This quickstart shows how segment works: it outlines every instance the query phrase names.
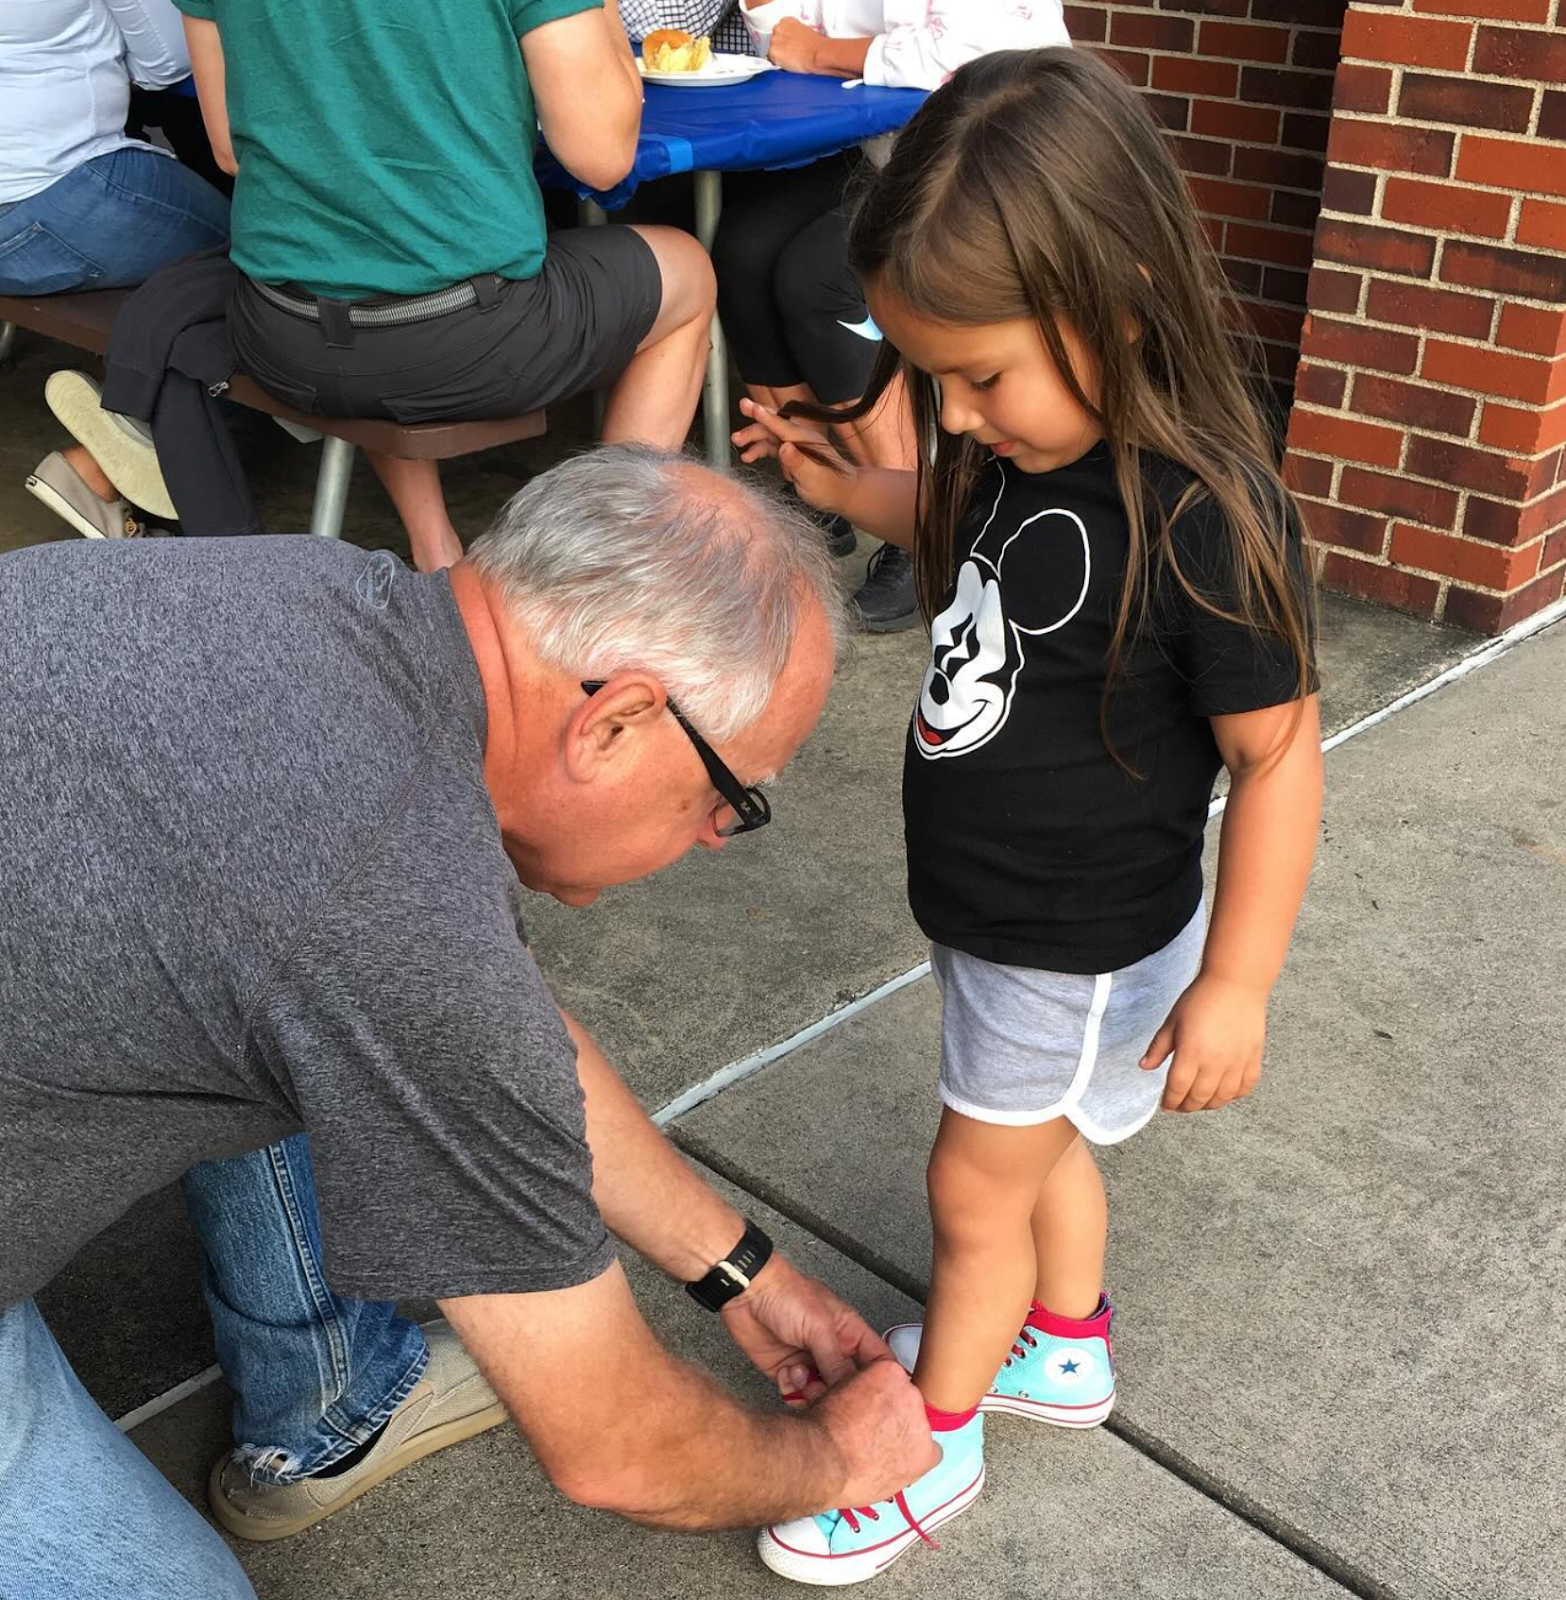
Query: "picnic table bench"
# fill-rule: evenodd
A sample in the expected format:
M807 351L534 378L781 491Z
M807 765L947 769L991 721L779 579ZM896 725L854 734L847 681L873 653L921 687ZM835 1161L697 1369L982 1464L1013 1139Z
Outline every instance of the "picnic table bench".
M324 439L311 516L310 533L340 538L355 450L360 447L401 459L445 461L545 433L547 416L540 410L513 418L404 426L388 420L331 418L300 412L272 398L250 378L236 372L226 395L235 402L280 419L296 437ZM31 298L0 296L0 361L8 354L15 328L19 326L100 356L105 352L114 319L131 290L100 290Z

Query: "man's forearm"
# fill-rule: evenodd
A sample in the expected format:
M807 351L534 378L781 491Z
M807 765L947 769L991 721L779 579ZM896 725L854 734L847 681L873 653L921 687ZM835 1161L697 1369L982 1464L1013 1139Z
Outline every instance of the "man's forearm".
M698 1370L672 1357L641 1318L619 1265L575 1289L534 1294L463 1297L442 1302L442 1309L512 1414L553 1482L576 1502L661 1527L695 1530L750 1526L810 1514L833 1504L849 1485L846 1459L820 1407L808 1417L767 1416L746 1408Z
M678 1280L691 1281L701 1277L738 1242L744 1229L741 1216L706 1183L656 1127L588 1034L568 1015L564 1018L578 1046L578 1071L585 1098L588 1141L593 1155L594 1197L606 1224L616 1235Z
M663 1528L692 1531L761 1526L813 1514L832 1506L844 1485L845 1465L828 1432L808 1417L768 1416L746 1408L698 1370L665 1356L665 1370L643 1376L655 1398L638 1420L638 1439L625 1444L637 1450L638 1468L629 1466L605 1507L636 1521Z

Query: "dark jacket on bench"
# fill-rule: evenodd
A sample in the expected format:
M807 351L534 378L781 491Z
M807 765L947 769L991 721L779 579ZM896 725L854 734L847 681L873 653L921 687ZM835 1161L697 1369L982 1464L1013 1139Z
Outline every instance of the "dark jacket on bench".
M227 323L228 308L238 277L226 251L199 254L165 267L128 297L115 319L106 354L105 408L150 424L162 474L184 532L199 536L260 534L264 531L219 399L235 372L236 359Z

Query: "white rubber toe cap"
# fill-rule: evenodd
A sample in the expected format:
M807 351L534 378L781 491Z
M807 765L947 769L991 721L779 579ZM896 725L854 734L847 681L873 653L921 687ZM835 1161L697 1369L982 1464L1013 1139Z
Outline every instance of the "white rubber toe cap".
M768 1547L806 1557L824 1557L830 1555L828 1540L813 1516L762 1529L758 1537L758 1545L765 1561Z

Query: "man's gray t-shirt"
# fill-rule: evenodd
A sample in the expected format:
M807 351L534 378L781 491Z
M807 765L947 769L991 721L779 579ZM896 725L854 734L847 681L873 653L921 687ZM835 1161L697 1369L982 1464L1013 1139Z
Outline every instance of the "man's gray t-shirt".
M486 708L476 664L446 576L413 574L391 556L304 537L40 546L0 558L0 1308L35 1292L91 1236L196 1160L243 1152L306 1128L312 1139L329 1279L339 1292L374 1298L547 1290L587 1282L607 1267L612 1248L594 1203L574 1047L520 933L519 891L482 778Z

